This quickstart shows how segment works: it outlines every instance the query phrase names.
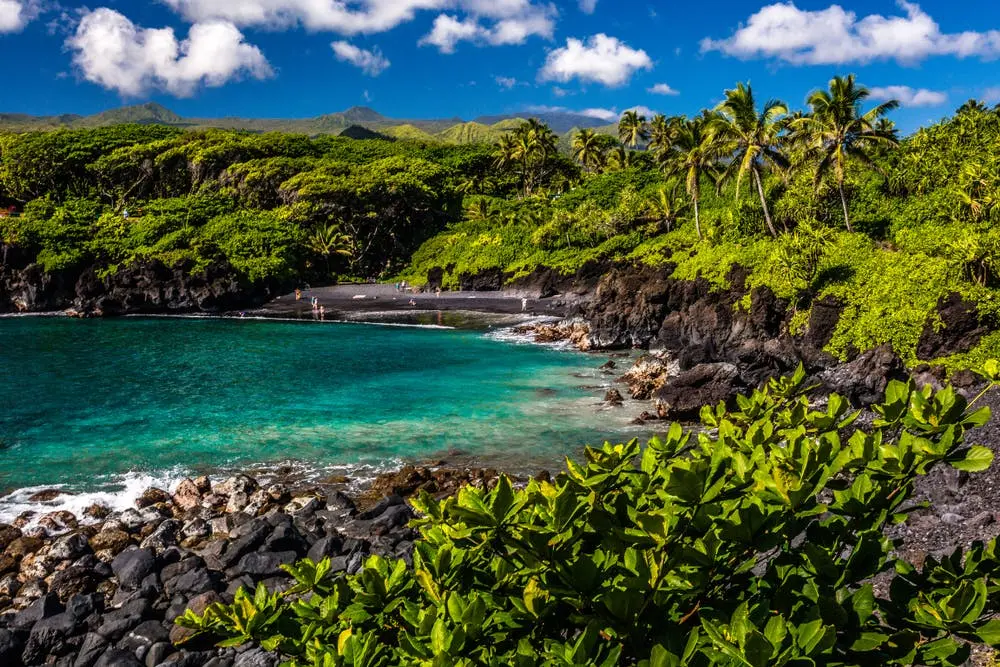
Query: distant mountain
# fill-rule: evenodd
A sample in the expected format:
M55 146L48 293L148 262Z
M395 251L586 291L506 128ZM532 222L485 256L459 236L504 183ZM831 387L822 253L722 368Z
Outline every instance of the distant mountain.
M563 112L511 114L481 117L469 123L460 118L436 119L398 119L387 117L368 107L360 106L312 118L296 119L260 119L233 117L213 118L184 118L164 106L153 102L114 109L88 116L69 114L54 116L33 116L25 114L0 114L0 130L17 132L66 128L70 129L102 127L128 123L155 124L188 129L236 129L257 132L273 131L302 133L314 136L328 134L350 136L360 138L369 133L405 140L458 144L492 142L514 129L528 116L538 118L549 125L558 134L566 134L577 128L598 128L604 122L585 115Z
M139 124L157 124L177 126L185 126L185 119L168 109L157 103L148 103L143 105L129 106L103 112L83 118L77 117L68 124L84 124L88 126L96 127L130 123Z

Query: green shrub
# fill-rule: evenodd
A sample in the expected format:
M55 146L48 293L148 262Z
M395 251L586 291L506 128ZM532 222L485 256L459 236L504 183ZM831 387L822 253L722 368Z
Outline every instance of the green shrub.
M897 557L883 529L907 517L915 480L941 465L975 473L991 466L992 452L963 442L966 432L988 420L988 409L975 410L957 393L892 382L869 430L859 428L845 400L833 395L821 410L804 398L801 371L793 378L772 381L764 390L740 398L737 412L711 406L702 410L703 429L686 433L677 425L643 449L635 442L587 450L584 464L567 461L567 470L552 483L534 481L519 491L504 477L491 492L469 487L441 502L425 494L412 503L421 515L413 567L373 555L355 576L332 576L329 561L287 567L298 583L285 594L239 591L233 605L214 605L201 616L188 612L177 623L222 638L224 647L255 641L286 656L291 666L472 665L738 666L961 665L969 656L969 643L1000 646L1000 621L989 619L1000 610L1000 557L995 540L939 560L928 558L920 569ZM882 573L892 578L884 593L876 593L871 580ZM991 361L988 374L996 381L999 365Z

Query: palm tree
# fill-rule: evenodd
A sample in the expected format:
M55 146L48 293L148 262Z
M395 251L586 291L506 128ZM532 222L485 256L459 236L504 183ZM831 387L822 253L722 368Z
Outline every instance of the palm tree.
M628 149L624 146L620 145L608 151L610 152L604 157L607 163L619 171L623 171L628 169L634 165L635 152Z
M816 91L808 99L812 112L795 122L793 132L797 139L803 141L818 160L815 177L816 188L820 186L824 177L832 170L841 201L847 230L852 231L844 185L847 168L853 159L880 172L868 152L879 146L897 146L894 129L878 123L886 114L900 106L897 101L891 100L878 105L864 114L861 110L861 104L871 94L867 88L857 85L853 74L846 77L836 77L830 81L829 90Z
M661 186L657 192L656 196L649 199L647 205L650 217L664 227L669 233L673 225L691 204L682 200L678 195L677 190L679 183L675 181L673 187Z
M789 168L789 162L781 147L782 118L788 111L787 106L779 100L769 100L758 113L752 89L749 84L739 83L735 89L725 91L726 99L716 108L720 115L716 131L720 146L731 158L719 183L736 175L737 198L739 197L743 177L749 174L757 188L767 225L772 236L778 236L770 214L763 185L763 171L771 166L783 170Z
M322 227L317 228L308 239L308 243L310 250L325 258L327 269L327 277L331 274L330 256L337 255L348 257L352 257L354 253L353 243L350 237L341 231L339 224L331 222Z
M622 143L634 149L642 142L648 138L649 133L646 121L646 117L635 110L631 110L623 113L619 122L619 137Z
M523 123L517 130L500 138L494 154L496 167L501 170L510 169L516 166L520 168L524 197L531 196L535 186L544 176L551 157L555 155L557 138L550 128L536 119L531 119Z
M707 175L713 175L719 163L719 145L714 133L717 125L708 118L702 117L690 120L679 127L670 152L661 156L661 164L666 170L668 176L677 175L684 178L686 191L693 205L696 230L699 239L702 238L699 207L702 178Z
M572 143L574 158L583 165L584 168L590 171L598 171L602 165L603 161L603 155L600 143L600 137L593 129L582 129L573 138Z
M968 100L960 106L956 112L956 114L960 114L974 112L984 112L988 111L987 105L981 101L973 98Z
M675 116L675 117L668 118L662 114L658 114L652 120L650 124L649 139L649 144L648 148L656 154L661 154L669 150L673 140L683 119Z

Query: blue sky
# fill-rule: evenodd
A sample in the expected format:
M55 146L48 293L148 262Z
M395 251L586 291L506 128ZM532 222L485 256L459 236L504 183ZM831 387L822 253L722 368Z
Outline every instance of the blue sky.
M897 96L905 105L894 117L907 130L942 117L971 96L1000 103L1000 3L986 0L936 0L917 3L870 0L774 2L724 0L703 4L653 0L161 0L157 2L106 0L85 6L64 0L0 0L0 53L5 85L0 111L40 114L91 113L128 103L155 100L186 116L310 117L362 104L399 118L469 117L557 106L610 118L635 105L666 113L693 113L716 102L725 88L749 79L760 97L780 97L795 106L835 74L853 72L880 97Z

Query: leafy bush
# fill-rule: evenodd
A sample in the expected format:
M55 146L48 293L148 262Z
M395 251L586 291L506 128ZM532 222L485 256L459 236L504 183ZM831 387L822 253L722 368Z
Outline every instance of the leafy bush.
M421 515L412 567L373 555L355 576L332 576L329 561L287 567L298 583L285 594L239 591L233 605L215 605L200 616L188 611L177 624L222 638L226 647L255 641L286 656L291 666L472 665L738 666L960 665L969 657L969 643L1000 646L1000 621L990 619L1000 608L1000 554L995 540L916 567L894 556L895 545L883 532L888 524L906 520L916 479L943 464L968 472L984 471L993 462L990 450L965 444L965 433L988 420L988 409L976 410L951 388L938 392L892 382L869 430L860 428L845 399L833 395L821 410L803 396L802 372L739 399L738 411L706 406L701 413L703 429L686 433L677 425L643 449L635 442L587 450L584 464L567 461L567 470L552 483L534 481L517 491L505 477L490 491L467 487L443 502L424 495L412 503ZM878 575L892 576L885 593L877 592L871 580ZM987 374L996 382L1000 365L990 361Z

